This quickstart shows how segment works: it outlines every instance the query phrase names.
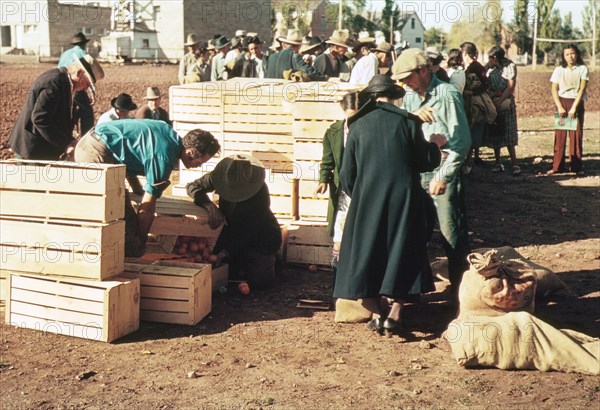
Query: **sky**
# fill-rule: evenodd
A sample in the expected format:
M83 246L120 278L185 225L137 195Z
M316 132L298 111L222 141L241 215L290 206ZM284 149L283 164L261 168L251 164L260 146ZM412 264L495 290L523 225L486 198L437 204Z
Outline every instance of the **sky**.
M460 20L464 15L474 19L482 16L476 16L473 12L475 7L486 2L483 0L445 0L441 1L433 0L412 0L406 1L396 0L401 10L409 11L413 10L417 12L426 29L436 27L444 29L448 33L453 23ZM574 26L583 29L583 10L588 1L586 0L556 0L554 8L558 8L562 16L566 15L568 12L572 12ZM502 11L491 8L486 10L488 18L496 18L499 14L504 22L511 22L513 19L514 0L501 0ZM385 0L368 0L367 5L367 10L371 4L373 10L381 10L385 4ZM530 7L534 10L532 5L534 1L530 0ZM533 12L530 17L533 19Z

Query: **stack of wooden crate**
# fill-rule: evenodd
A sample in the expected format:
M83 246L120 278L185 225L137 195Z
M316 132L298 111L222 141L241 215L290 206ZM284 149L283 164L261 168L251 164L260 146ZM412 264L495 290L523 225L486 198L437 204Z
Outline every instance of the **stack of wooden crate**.
M139 328L139 281L119 277L124 267L124 188L125 166L33 161L9 160L0 162L0 254L2 273L5 280L0 284L6 303L6 322L21 327L110 342Z

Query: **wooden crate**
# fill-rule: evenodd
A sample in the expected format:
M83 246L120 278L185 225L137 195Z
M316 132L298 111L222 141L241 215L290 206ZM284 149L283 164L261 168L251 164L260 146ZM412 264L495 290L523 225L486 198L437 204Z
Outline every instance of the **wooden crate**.
M6 307L6 323L19 327L94 340L110 342L135 331L139 328L140 298L140 280L118 277L108 281L98 282L42 276L19 272L11 272L8 279L8 291Z
M329 188L325 195L314 196L314 191L318 185L318 181L303 180L299 180L298 195L299 198L298 203L298 214L301 219L306 219L326 221L328 209Z
M65 162L14 160L0 161L0 214L5 215L56 218L106 222L124 218L125 192L125 166L119 165L73 163Z
M140 313L141 320L156 322L187 325L195 325L211 312L212 296L212 270L210 264L188 264L169 261L158 261L150 265L140 264L126 264L124 276L139 279L141 285L140 296L141 294ZM173 266L169 264L184 265L187 267Z
M5 304L6 302L8 291L7 289L8 285L8 271L6 271L0 270L0 304Z
M327 222L321 221L300 220L288 224L287 229L287 249L286 262L293 264L314 264L319 266L330 267L332 258L332 239L327 232Z
M36 218L0 216L0 262L3 269L15 270L93 280L104 280L117 275L123 270L124 263L125 221L121 220L108 223L88 222L55 219L51 220Z

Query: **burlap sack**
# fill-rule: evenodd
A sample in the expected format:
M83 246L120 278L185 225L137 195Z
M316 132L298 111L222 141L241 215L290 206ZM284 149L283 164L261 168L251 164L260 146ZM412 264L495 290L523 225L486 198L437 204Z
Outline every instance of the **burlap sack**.
M453 356L461 367L496 367L502 369L537 369L541 371L551 371L574 372L596 375L600 374L600 340L574 331L557 329L526 312L511 312L499 317L462 316L451 322L444 334L445 339L450 343Z
M485 254L473 253L467 256L471 268L464 273L459 290L460 316L469 315L492 317L515 311L524 311L533 312L535 295L536 281L533 273L527 270L517 271L514 266L509 266L498 259L496 250L489 250Z
M365 322L371 319L371 312L362 305L362 300L355 300L337 299L336 303L335 322L342 323L356 323Z

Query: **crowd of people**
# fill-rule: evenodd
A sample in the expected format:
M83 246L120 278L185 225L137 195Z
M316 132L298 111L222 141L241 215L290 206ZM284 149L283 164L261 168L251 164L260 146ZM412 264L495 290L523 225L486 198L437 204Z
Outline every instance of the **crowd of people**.
M346 118L333 124L323 137L323 154L316 194L330 194L328 231L334 242L333 264L337 271L334 296L347 299L363 299L373 315L368 327L379 332L399 329L403 303L408 297L433 290L433 282L426 249L436 222L439 226L448 263L452 295L456 295L467 261L469 246L463 178L476 166L484 164L478 152L483 145L494 149L492 172L504 172L500 149L508 148L513 176L521 175L516 153L518 140L515 98L517 68L500 46L491 48L486 66L479 61L479 50L472 41L448 51L448 62L438 49L394 48L386 41L376 44L374 38L352 38L347 31L337 30L326 40L302 35L293 28L263 53L263 42L256 34L238 30L232 39L218 34L204 44L195 34L188 34L185 44L188 50L179 63L178 79L181 84L243 77L292 79L298 81L319 81L335 78L366 87L360 92L348 93L340 102ZM105 77L101 65L83 50L88 40L79 32L59 61L59 66L40 75L34 82L8 141L17 158L41 160L73 159L82 162L124 164L132 187L144 195L136 213L127 198L126 256L143 256L158 199L169 184L169 176L179 160L188 168L200 166L221 150L218 142L211 133L196 128L182 138L172 129L168 113L161 105L161 90L149 85L140 108L126 92L113 97L110 108L94 123L93 105L95 85ZM208 212L211 227L227 222L216 249L249 275L258 287L268 286L274 278L275 255L281 243L281 235L270 205L263 164L249 156L235 156L222 160L214 171L188 185L188 194ZM575 130L556 130L553 166L548 175L566 171L565 146L569 135L570 171L583 175L582 150L585 92L589 76L577 46L570 44L563 48L562 63L552 74L552 94L558 117L576 120ZM206 196L214 190L221 198L218 209ZM130 176L145 175L146 185L140 188ZM80 138L73 138L75 125Z

